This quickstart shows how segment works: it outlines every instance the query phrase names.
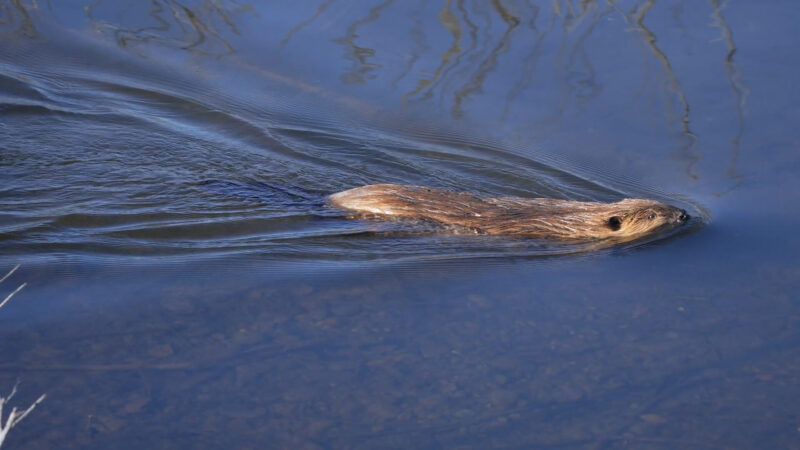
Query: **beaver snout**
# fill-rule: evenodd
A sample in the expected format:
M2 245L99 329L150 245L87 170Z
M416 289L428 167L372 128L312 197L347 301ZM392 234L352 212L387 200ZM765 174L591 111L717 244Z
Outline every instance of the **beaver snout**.
M685 210L681 210L679 215L677 219L679 223L684 223L688 221L691 217L687 214Z

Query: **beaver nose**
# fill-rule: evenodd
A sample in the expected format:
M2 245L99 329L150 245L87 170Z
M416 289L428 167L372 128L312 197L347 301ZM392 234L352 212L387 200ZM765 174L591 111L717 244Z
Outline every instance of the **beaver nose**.
M677 220L681 223L688 221L690 218L690 217L686 212L685 210L681 210L681 212Z

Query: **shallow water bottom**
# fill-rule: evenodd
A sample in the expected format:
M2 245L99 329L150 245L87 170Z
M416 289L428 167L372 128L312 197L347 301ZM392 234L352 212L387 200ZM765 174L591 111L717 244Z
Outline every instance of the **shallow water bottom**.
M71 263L19 271L13 279L30 281L9 312L13 324L1 331L7 357L0 367L0 384L11 386L17 376L23 380L17 402L24 404L44 392L49 398L9 438L10 448L98 448L219 448L528 447L532 446L648 448L793 447L799 435L794 395L800 385L800 316L790 295L800 286L800 269L772 255L772 262L759 263L757 251L730 255L730 265L755 256L757 270L736 281L697 287L699 280L723 277L728 267L709 264L701 254L731 236L712 227L710 232L640 249L564 258L397 264L314 264L246 258L154 266L142 264L114 268ZM652 265L692 248L700 254L681 264L649 270Z

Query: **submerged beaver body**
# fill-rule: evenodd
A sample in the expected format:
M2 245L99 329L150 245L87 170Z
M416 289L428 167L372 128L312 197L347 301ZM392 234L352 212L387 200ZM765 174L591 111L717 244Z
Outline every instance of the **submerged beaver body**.
M555 240L578 241L609 239L624 241L631 240L670 226L675 226L686 222L689 217L685 211L656 201L643 199L626 199L613 203L583 202L541 198L497 197L484 197L468 193L447 191L418 186L380 184L360 187L331 195L329 199L333 205L347 210L373 215L430 221L442 224L467 228L479 233L494 235L513 235Z

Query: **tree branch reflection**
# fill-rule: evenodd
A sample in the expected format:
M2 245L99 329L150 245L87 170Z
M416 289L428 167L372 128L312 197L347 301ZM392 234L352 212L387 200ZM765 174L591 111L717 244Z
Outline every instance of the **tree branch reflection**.
M433 83L438 80L444 68L448 66L452 57L460 53L461 49L462 32L459 20L451 10L451 6L452 0L446 0L445 4L439 15L439 21L445 29L449 31L452 36L452 45L440 56L441 62L430 78L420 80L414 90L403 95L405 100L417 94Z
M335 40L335 42L343 44L346 50L346 58L352 61L352 65L351 69L342 75L342 80L348 84L363 84L370 73L380 67L380 65L368 62L368 58L372 57L376 53L374 49L366 47L361 47L355 44L355 41L358 36L357 32L358 28L362 26L378 20L382 11L393 3L395 0L386 0L386 1L371 9L366 17L355 21L348 28L344 37Z
M713 11L712 16L714 23L720 30L723 40L729 49L725 57L725 67L728 80L735 99L735 104L737 120L737 130L731 142L731 161L726 173L734 181L734 185L716 196L723 196L736 188L743 182L744 176L736 170L740 152L740 143L744 128L744 110L749 90L742 82L742 74L734 59L737 48L733 40L733 32L721 13L727 7L727 0L720 4L720 0L710 0Z
M656 36L644 23L646 15L655 5L655 0L648 0L644 6L640 8L636 6L630 15L634 23L639 30L646 44L650 49L655 57L661 62L667 79L667 88L664 92L664 96L668 103L668 115L672 111L670 91L677 96L681 111L680 122L681 133L684 137L685 143L678 149L678 153L688 161L686 172L693 180L698 178L694 169L700 159L700 155L693 150L697 138L690 128L690 106L681 85L667 56L658 46Z
M470 95L476 92L480 91L487 75L497 68L499 56L507 52L510 47L510 41L512 34L520 22L520 19L503 6L500 0L492 0L491 4L493 8L507 26L497 45L491 51L488 57L481 62L477 69L464 86L455 93L454 103L451 109L451 114L456 118L464 116L463 107L464 103L468 101Z
M252 7L241 4L234 0L204 0L194 5L176 0L150 0L150 8L146 14L154 23L138 27L134 27L127 24L115 23L97 18L97 13L103 6L104 0L96 0L85 7L86 14L91 24L98 32L111 35L120 47L133 50L140 45L155 45L186 50L203 55L218 56L234 53L234 48L223 36L223 27L236 34L240 33L233 16L246 11L252 11Z
M32 20L30 10L34 10L39 9L39 4L37 0L26 2L23 0L0 0L0 27L5 28L12 28L17 24L17 29L13 31L29 38L33 38L37 36L38 32Z
M326 0L317 7L314 14L310 18L300 22L290 29L285 38L281 41L280 46L282 47L288 44L292 37L299 31L306 26L310 24L316 20L320 15L324 13L327 8L337 0Z

